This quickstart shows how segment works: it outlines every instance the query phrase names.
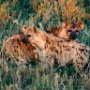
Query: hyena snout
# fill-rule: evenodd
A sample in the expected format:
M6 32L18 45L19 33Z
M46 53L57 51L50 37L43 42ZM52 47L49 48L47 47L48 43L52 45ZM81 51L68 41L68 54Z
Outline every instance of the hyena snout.
M24 43L28 43L29 41L29 37L30 39L31 35L26 35L20 40Z
M75 39L77 38L77 33L74 31L73 30L70 34L70 38Z

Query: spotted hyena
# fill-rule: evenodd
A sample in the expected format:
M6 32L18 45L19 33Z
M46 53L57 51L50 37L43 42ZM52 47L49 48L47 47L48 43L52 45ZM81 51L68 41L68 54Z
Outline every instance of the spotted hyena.
M23 43L22 40L24 36L24 34L22 33L20 34L15 35L11 37L9 37L3 44L2 49L1 53L2 51L3 57L7 58L6 57L8 58L6 59L11 59L15 60L15 63L20 64L25 64L27 60L31 61L29 60L34 60L38 58L38 53L37 55L36 50L35 46L34 46L30 43Z
M47 32L50 33L51 33L56 36L62 38L66 40L70 40L68 41L73 40L75 40L80 32L84 27L84 23L82 22L70 22L66 21L62 23L62 28L52 28Z
M77 41L70 41L68 42L61 38L56 37L53 35L48 34L44 31L41 31L35 30L32 36L31 32L33 31L29 30L28 28L26 33L25 31L25 36L22 41L25 43L25 42L29 42L34 45L42 51L42 54L45 59L46 62L52 67L55 62L59 64L60 66L64 66L70 63L71 64L74 66L77 72L82 73L84 70L87 64L88 62L89 64L90 48L84 44L76 42Z

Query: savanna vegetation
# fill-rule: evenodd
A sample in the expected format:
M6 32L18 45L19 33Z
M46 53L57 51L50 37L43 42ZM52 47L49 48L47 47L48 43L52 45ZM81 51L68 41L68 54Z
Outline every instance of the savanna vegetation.
M82 43L84 43L90 47L90 0L0 0L0 50L1 50L3 42L9 37L21 32L22 31L22 27L25 25L29 27L34 24L35 25L39 28L41 28L45 30L49 30L52 27L61 27L62 22L66 20L70 21L77 20L83 21L85 25L85 27L81 32L77 39L77 41L79 41ZM70 66L68 66L64 68L59 68L56 64L55 67L53 69L53 71L49 71L48 67L42 64L38 64L34 63L20 66L17 66L15 62L11 61L8 60L8 61L0 56L0 86L0 90L90 90L90 77L88 80L84 80L83 78L76 74L74 67ZM1 62L3 59L4 63L4 64ZM90 71L88 74L90 75Z

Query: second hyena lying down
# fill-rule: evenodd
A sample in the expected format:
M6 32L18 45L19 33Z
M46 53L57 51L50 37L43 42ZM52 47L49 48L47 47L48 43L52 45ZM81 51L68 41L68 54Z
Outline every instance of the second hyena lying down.
M3 44L1 52L3 59L5 56L5 59L10 59L15 61L15 63L19 64L17 65L21 64L24 64L28 62L26 61L33 61L38 62L36 61L40 59L38 58L40 58L43 56L40 57L40 56L42 52L33 44L30 43L32 42L27 42L27 39L31 36L29 35L28 34L26 39L24 39L24 44L22 41L24 36L25 38L25 36L22 32L21 34L17 34L13 36L8 38ZM28 29L30 31L32 35L34 35L36 30L36 27L32 27L28 28L25 27L21 30L25 33L28 33Z
M39 31L35 29L32 29L34 30L32 35L32 31L33 30L27 29L25 32L25 37L23 38L23 42L29 42L33 45L34 45L42 51L43 54L43 58L44 56L46 62L51 66L53 66L54 62L57 62L59 65L64 66L69 63L73 64L77 72L83 72L85 67L87 64L88 63L89 63L90 52L90 48L84 44L79 43L75 41L73 41L67 42L62 39L56 37L52 35L50 35L46 33L43 31Z
M13 60L16 62L14 63L21 64L25 64L29 59L29 61L32 60L36 60L38 57L38 53L37 55L35 46L31 45L31 43L24 43L21 41L24 35L22 34L19 34L15 35L11 37L8 38L3 44L1 53L3 54L3 58L4 56L6 60L6 58L9 59Z

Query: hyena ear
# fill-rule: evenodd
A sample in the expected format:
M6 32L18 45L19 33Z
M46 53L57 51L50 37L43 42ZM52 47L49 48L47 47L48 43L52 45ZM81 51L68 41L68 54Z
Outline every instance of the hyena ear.
M39 35L40 35L41 38L45 41L46 41L46 33L44 31L40 31Z
M37 33L38 31L38 30L36 26L32 26L34 32Z
M26 26L25 25L22 29L22 32L25 33L27 31L28 27Z
M64 28L68 26L68 22L66 21L62 23L62 28Z
M82 22L78 22L78 28L80 29L84 29L84 23Z

